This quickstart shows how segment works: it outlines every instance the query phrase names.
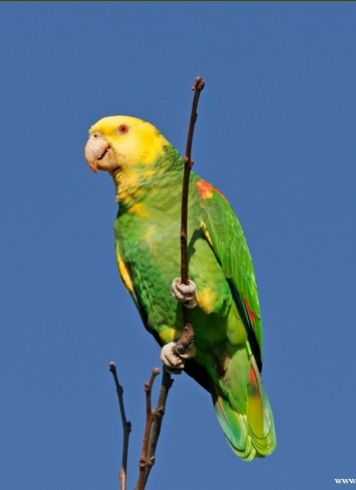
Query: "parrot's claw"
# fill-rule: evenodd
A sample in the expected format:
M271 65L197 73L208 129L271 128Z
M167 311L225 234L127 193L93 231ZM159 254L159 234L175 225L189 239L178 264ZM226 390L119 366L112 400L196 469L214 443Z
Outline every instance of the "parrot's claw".
M171 286L172 294L176 299L184 304L187 308L191 309L196 307L197 303L196 298L196 294L197 288L195 283L191 280L189 280L189 284L182 283L181 278L175 278L173 281Z
M179 356L174 352L174 348L176 344L175 342L170 342L162 347L160 356L161 360L169 371L176 374L180 374L184 368L185 363L184 359Z

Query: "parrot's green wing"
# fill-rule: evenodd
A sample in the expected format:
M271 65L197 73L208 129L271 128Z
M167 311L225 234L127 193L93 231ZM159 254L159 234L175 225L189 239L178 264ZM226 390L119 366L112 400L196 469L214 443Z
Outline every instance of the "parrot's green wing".
M198 180L196 184L201 198L201 205L203 209L203 217L201 223L201 228L211 246L218 261L228 281L234 299L248 334L249 343L257 364L261 372L262 364L263 332L259 300L257 287L252 259L242 227L236 215L224 195L207 181Z
M217 415L225 434L236 453L244 459L250 460L257 456L264 456L272 452L276 445L276 438L272 411L268 397L264 389L261 378L263 334L260 307L253 263L241 224L224 195L209 183L194 176L193 181L199 191L202 214L200 226L218 261L229 285L232 297L247 333L246 345L233 348L227 358L223 358L222 363L224 370L222 375L212 383L212 394Z

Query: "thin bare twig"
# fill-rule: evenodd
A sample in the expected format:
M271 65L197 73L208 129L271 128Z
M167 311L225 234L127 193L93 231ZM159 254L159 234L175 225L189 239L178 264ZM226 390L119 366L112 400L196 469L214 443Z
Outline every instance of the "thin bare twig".
M150 380L146 383L144 388L146 395L146 422L144 434L142 452L139 467L139 476L138 481L136 486L136 490L140 490L144 488L146 477L147 470L149 463L149 448L150 444L152 423L154 418L154 412L152 409L152 390L155 379L160 372L159 368L154 368L151 375Z
M145 384L146 398L146 424L145 428L142 454L140 462L139 475L138 481L134 490L144 490L151 470L155 462L156 456L155 455L163 417L165 412L166 403L169 390L173 382L170 374L164 367L162 376L161 387L156 409L152 411L151 400L151 394L154 381L159 372L159 368L155 368L153 371L149 382Z
M135 490L144 490L151 470L155 462L157 445L169 391L173 383L171 376L168 370L164 366L162 377L161 388L157 405L156 410L152 412L151 403L151 394L154 377L153 372L150 382L145 385L147 405L147 413L146 424L142 455L140 463L140 473L138 483ZM188 228L188 201L190 173L194 162L191 157L192 146L195 126L197 118L197 110L200 94L206 84L202 77L197 77L193 89L195 91L193 101L186 147L185 162L183 178L183 185L181 215L181 231L180 235L181 245L181 279L184 284L189 284L188 246L187 244ZM176 344L175 349L178 354L184 354L189 352L194 342L194 333L192 323L189 321L188 310L183 304L183 317L184 327L183 334Z
M197 111L200 95L206 83L202 77L197 77L193 87L194 95L187 139L183 180L182 204L181 211L181 230L180 234L181 246L181 279L184 284L188 284L189 279L188 262L188 248L187 244L188 226L188 203L189 187L190 173L194 163L191 157L192 146L196 121L198 116Z
M123 446L122 461L120 473L120 479L121 483L120 490L127 490L127 468L128 458L129 444L129 440L131 429L131 422L127 420L125 408L123 395L124 391L119 381L116 364L112 361L109 366L109 369L113 376L116 388L120 412L121 419L123 428Z
M189 284L189 271L188 248L187 240L188 234L188 207L189 187L190 175L194 162L191 156L193 139L195 126L198 116L197 111L200 95L205 86L205 80L201 77L197 77L193 88L194 94L186 147L185 162L183 180L182 202L181 209L181 229L180 236L181 258L181 281L185 284ZM182 335L176 344L174 350L179 355L184 355L189 353L194 343L194 331L193 326L189 319L189 311L182 302L182 308L183 322L184 326Z
M149 445L148 459L150 464L148 468L146 479L146 482L150 472L155 462L155 456L157 444L160 433L162 423L166 408L166 404L168 396L169 391L173 383L173 380L168 370L164 366L163 368L161 387L160 392L156 408L152 425L150 447Z

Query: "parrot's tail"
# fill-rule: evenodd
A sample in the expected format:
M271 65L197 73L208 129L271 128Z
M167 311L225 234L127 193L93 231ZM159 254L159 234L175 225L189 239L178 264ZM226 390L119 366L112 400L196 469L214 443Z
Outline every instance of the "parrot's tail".
M246 409L243 414L233 408L228 398L223 395L217 387L213 395L213 400L217 416L223 430L234 452L244 460L250 461L257 457L263 457L272 453L276 446L276 436L273 416L268 396L264 390L256 363L252 356L249 372L249 379L246 392L247 396L246 403Z

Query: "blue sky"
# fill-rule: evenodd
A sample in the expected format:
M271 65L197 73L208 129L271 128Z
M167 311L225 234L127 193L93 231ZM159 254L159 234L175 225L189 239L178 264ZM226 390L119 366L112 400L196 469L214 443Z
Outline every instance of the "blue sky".
M176 379L170 397L154 470L148 488L193 489L322 490L335 488L334 477L356 477L355 304L355 255L356 5L352 3L128 3L0 3L1 112L0 125L2 176L1 180L0 373L1 392L0 487L5 490L117 489L121 432L112 380L107 368L110 360L117 361L126 391L127 412L133 423L129 471L131 489L136 479L144 417L143 385L159 358L159 348L142 326L134 305L119 280L115 263L112 226L116 211L113 185L108 175L93 175L82 159L88 127L100 117L113 114L130 114L153 121L180 150L184 150L193 79L200 74L207 78L193 150L197 171L224 191L238 213L247 234L257 273L265 329L264 380L274 406L279 446L274 456L248 464L237 459L229 448L218 425L208 395L186 375Z

